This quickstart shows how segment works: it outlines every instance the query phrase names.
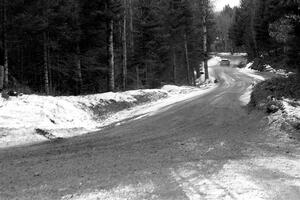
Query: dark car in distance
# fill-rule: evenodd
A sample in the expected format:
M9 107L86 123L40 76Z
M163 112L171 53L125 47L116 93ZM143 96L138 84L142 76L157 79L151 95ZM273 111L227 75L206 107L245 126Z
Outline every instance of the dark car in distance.
M230 66L230 61L227 59L223 59L220 61L220 65L223 66Z

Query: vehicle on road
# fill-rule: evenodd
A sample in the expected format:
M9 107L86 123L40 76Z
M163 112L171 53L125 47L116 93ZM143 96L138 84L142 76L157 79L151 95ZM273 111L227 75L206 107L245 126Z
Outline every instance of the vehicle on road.
M230 66L230 61L227 59L223 59L220 61L220 65L223 66Z

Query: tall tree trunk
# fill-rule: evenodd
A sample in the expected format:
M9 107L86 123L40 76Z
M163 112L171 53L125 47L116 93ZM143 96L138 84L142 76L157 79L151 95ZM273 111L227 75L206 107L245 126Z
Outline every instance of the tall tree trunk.
M47 49L47 55L48 67L48 71L49 87L49 94L52 94L53 90L52 89L53 84L52 80L53 81L52 77L52 73L51 64L52 64L51 62L50 49L48 44ZM48 35L48 41L49 39L49 33Z
M127 84L127 0L124 0L124 10L123 27L123 71L122 69L123 73L122 75L123 81L123 90L126 90Z
M130 21L129 25L130 31L130 45L131 53L131 57L133 57L135 52L134 51L134 33L133 16L133 3L132 1L134 0L129 0L129 15ZM140 85L140 73L139 66L137 66L135 67L136 77L136 88L139 89Z
M140 72L139 67L137 64L135 68L136 74L136 88L139 89L140 87Z
M43 36L43 48L44 64L44 88L46 95L49 95L50 92L49 87L49 81L48 64L48 40L46 31L44 31Z
M75 52L76 52L75 56L76 62L76 76L77 80L76 86L76 90L77 96L79 93L80 95L82 91L83 81L82 74L81 53L81 49L80 44L81 40L81 36L79 33L78 36L76 38L76 47ZM75 5L76 13L75 22L78 30L81 30L81 26L80 15L81 11L80 4L80 0L77 0Z
M129 10L130 14L129 12L130 18L130 44L132 52L133 54L134 52L134 34L133 19L133 9L132 0L129 0Z
M2 24L3 32L3 50L4 70L4 88L7 88L9 84L9 78L8 80L9 72L8 54L7 35L7 0L3 0L2 2L3 10L3 26Z
M76 66L77 82L77 94L80 94L82 92L82 88L83 82L82 75L81 58L81 53L79 41L77 41L76 48Z
M3 89L4 77L4 66L0 65L0 93Z
M207 80L209 79L208 64L208 56L207 39L207 8L208 10L207 0L202 0L203 4L203 47L204 57L203 64L205 72L205 80Z
M176 51L174 45L173 48L172 52L173 64L173 81L175 85L177 82L177 74L176 59Z
M115 91L115 74L114 57L114 34L113 36L114 30L114 23L113 19L110 19L109 22L109 38L108 45L109 45L108 49L109 69L109 90L111 91Z
M20 45L19 49L20 47L20 59L21 73L21 82L24 83L24 46L22 45Z
M190 65L189 61L188 48L187 35L185 32L184 38L185 54L186 65L187 71L187 80L188 84L191 84L191 80L190 75L191 75L190 70Z
M199 65L194 68L194 69L196 73L196 76L195 74L196 78L197 79L201 77L200 70L200 65Z
M253 43L253 51L254 57L257 57L258 55L258 50L256 38L255 26L254 22L255 16L255 4L254 0L251 0L251 7L252 9L251 10L250 23L251 37L252 35L251 39Z

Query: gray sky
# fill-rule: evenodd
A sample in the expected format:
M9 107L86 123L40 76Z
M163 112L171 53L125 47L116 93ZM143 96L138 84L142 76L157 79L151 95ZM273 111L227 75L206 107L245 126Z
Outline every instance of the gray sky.
M225 5L229 4L231 7L238 6L240 2L240 0L213 0L215 6L215 10L217 11L221 11Z

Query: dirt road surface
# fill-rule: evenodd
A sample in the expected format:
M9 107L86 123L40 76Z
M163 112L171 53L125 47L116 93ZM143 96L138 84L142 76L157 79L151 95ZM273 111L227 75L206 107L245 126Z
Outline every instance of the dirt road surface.
M0 200L21 199L32 200L37 199L46 200L50 199L77 200L140 200L144 199L167 200L234 199L256 200L254 199L296 200L300 199L300 173L299 144L279 132L266 129L266 122L264 113L257 111L250 111L242 105L239 99L254 80L246 75L231 67L214 66L213 70L216 76L220 81L218 87L209 93L195 98L166 107L148 117L134 120L127 123L83 136L50 143L39 144L31 146L6 149L0 149Z

